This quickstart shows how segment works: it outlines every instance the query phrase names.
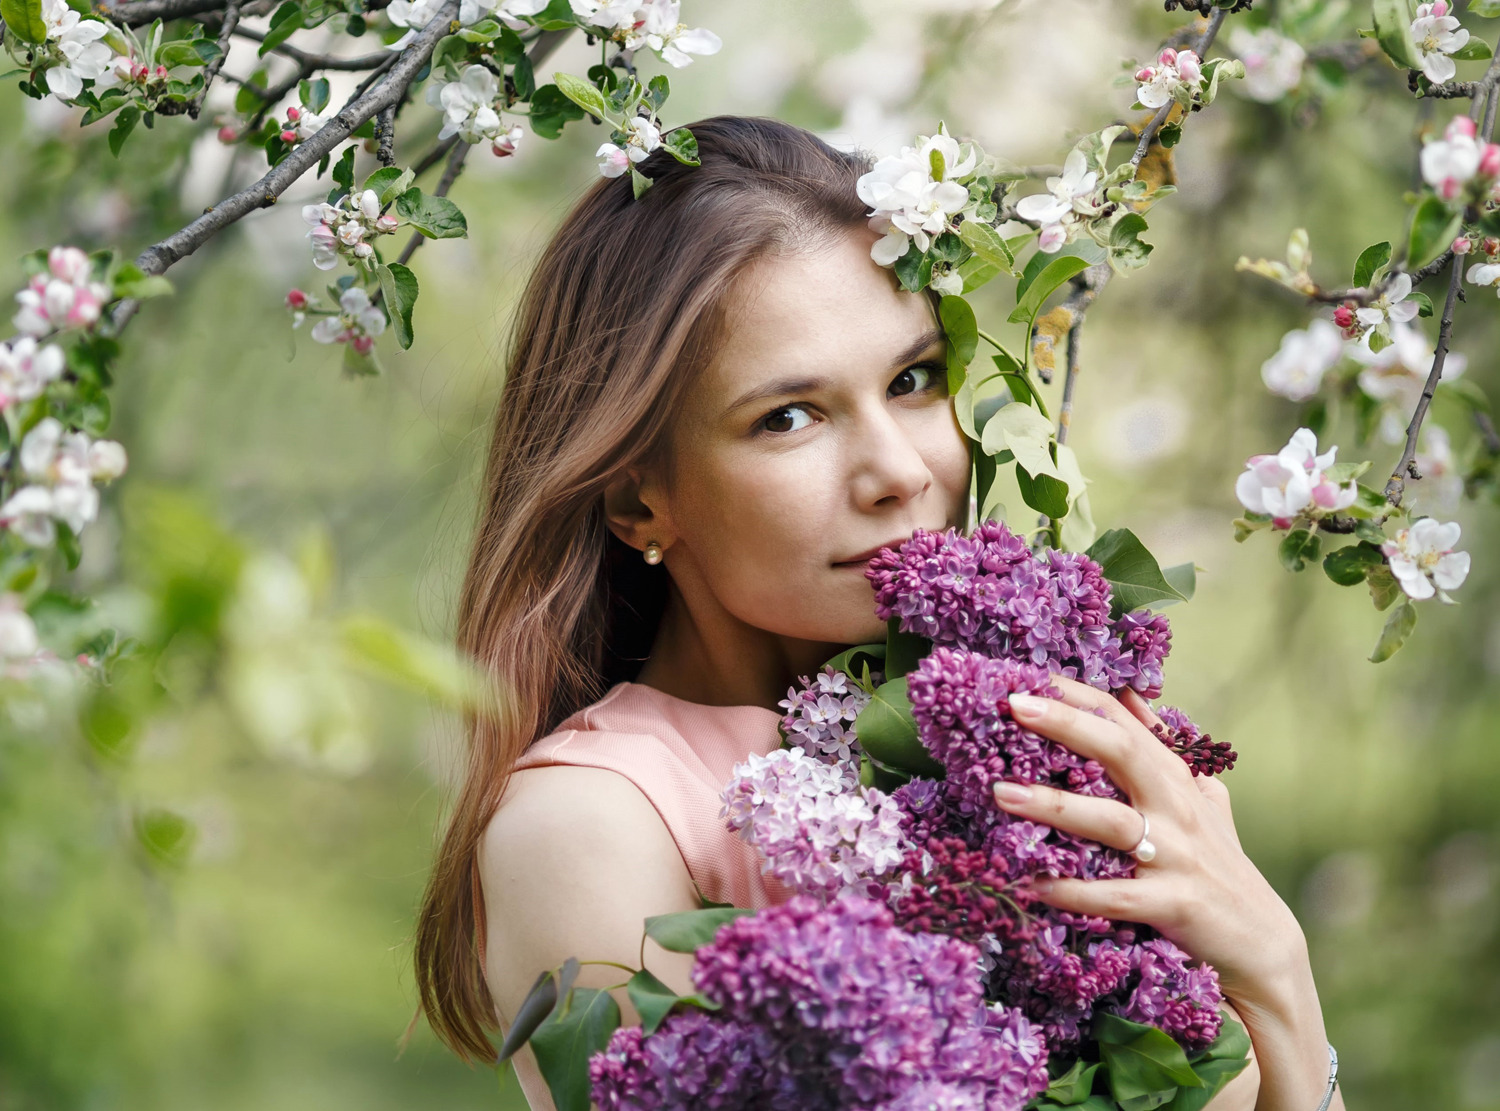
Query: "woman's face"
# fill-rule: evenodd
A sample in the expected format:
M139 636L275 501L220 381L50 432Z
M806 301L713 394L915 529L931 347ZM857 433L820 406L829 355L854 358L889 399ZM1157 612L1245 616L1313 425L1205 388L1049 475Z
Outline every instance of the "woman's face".
M873 614L873 589L864 575L867 558L882 546L900 543L918 528L939 529L964 523L971 460L946 389L945 344L928 295L902 291L892 271L871 261L869 250L877 235L859 227L806 253L764 259L745 273L735 295L728 340L692 387L674 424L672 466L655 496L668 569L697 621L718 617L792 639L847 644L882 639L884 626Z

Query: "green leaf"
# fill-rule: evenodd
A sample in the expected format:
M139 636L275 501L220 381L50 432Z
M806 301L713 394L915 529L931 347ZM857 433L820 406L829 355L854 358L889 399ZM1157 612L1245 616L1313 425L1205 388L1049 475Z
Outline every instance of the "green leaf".
M1060 479L1044 473L1033 476L1018 462L1015 475L1024 503L1051 519L1060 520L1068 515L1068 484Z
M718 929L727 922L754 913L751 909L734 907L715 907L654 916L645 919L645 933L664 949L675 952L690 953L712 940Z
M700 164L699 150L697 139L687 127L676 127L662 138L662 145L678 162L686 165L695 166Z
M396 200L396 212L425 237L437 239L464 237L467 233L467 226L465 217L455 204L446 198L426 194L414 187L399 195Z
M1417 612L1409 599L1392 611L1387 620L1374 650L1369 658L1370 662L1377 663L1383 662L1395 654L1404 644L1414 629L1417 621Z
M1176 146L1182 137L1183 130L1180 123L1174 123L1165 124L1157 133L1157 141L1165 148L1169 149Z
M541 973L518 1009L497 1056L496 1064L506 1062L523 1046L555 1007L558 997L557 981L552 971L548 970Z
M533 1033L530 1042L540 1070L549 1087L557 1111L589 1111L591 1105L588 1061L593 1054L604 1049L611 1035L620 1026L620 1010L608 991L576 987L565 994L554 1011Z
M1449 56L1456 60L1481 60L1490 58L1492 54L1492 49L1486 41L1477 37L1471 37L1465 44L1455 51L1451 52Z
M1069 1070L1049 1084L1042 1097L1059 1106L1071 1106L1082 1104L1090 1095L1094 1076L1101 1066L1098 1062L1086 1065L1082 1058L1075 1060Z
M1317 561L1322 541L1319 536L1304 529L1294 529L1289 532L1280 543L1278 551L1282 565L1289 571L1296 572L1302 571L1308 563Z
M892 616L887 623L887 638L883 669L887 681L902 677L915 668L931 649L932 645L928 639L917 634L901 631L899 616Z
M1357 287L1368 287L1375 273L1388 264L1392 253L1390 242L1380 242L1366 248L1360 255L1355 264L1353 274L1353 285Z
M555 84L547 84L537 88L531 97L529 119L533 131L544 138L557 139L567 122L582 119L587 113L566 97Z
M1430 318L1433 314L1433 305L1431 299L1425 292L1413 291L1407 295L1406 299L1418 305L1420 317Z
M825 662L823 667L831 667L852 677L859 677L867 665L871 669L883 669L886 651L886 644L866 644L851 647L839 653Z
M1323 568L1328 578L1338 585L1353 586L1365 582L1371 570L1385 565L1384 555L1377 546L1365 540L1330 552L1323 558Z
M1139 235L1148 229L1147 220L1138 213L1130 212L1124 214L1111 226L1109 239L1111 263L1117 271L1137 269L1145 265L1153 246L1140 240Z
M197 828L184 816L162 808L151 808L135 814L134 825L138 841L156 863L170 867L178 867L186 863L196 841Z
M709 1010L717 1010L720 1006L698 993L693 993L685 996L679 995L647 970L643 969L634 974L626 986L629 998L641 1016L643 1030L648 1036L656 1030L674 1008L681 1004L689 1004Z
M1156 560L1134 534L1129 529L1115 529L1105 532L1085 553L1100 566L1103 574L1112 587L1113 603L1117 612L1127 612L1167 600L1186 601L1186 597L1165 578Z
M304 27L304 13L297 0L286 0L271 17L266 34L258 50L258 56L263 56L284 42L296 31Z
M1056 478L1060 477L1050 451L1053 434L1052 424L1039 411L1029 405L1014 402L1002 406L985 422L980 444L987 454L997 455L1003 450L1011 450L1017 462L1032 476L1047 475Z
M1099 1045L1102 1059L1107 1068L1111 1092L1115 1099L1123 1105L1127 1100L1140 1101L1134 1106L1161 1106L1148 1101L1165 1092L1169 1100L1177 1089L1203 1087L1204 1083L1193 1070L1181 1046L1161 1029L1129 1021L1107 1012L1095 1012L1092 1034Z
M412 312L419 293L417 278L408 267L400 263L379 266L377 271L384 300L400 346L404 349L409 349L413 343Z
M969 246L976 256L994 268L1015 274L1015 262L1013 253L995 229L990 225L978 220L965 220L959 227L959 234L962 242Z
M31 43L42 43L46 41L47 33L46 23L43 18L41 0L0 0L0 16L4 21L7 30L23 41Z
M173 293L173 286L169 280L161 276L147 276L134 263L126 262L116 270L112 282L112 295L117 298L131 298L142 300Z
M944 769L921 744L911 712L911 706L907 693L907 677L902 676L879 686L852 725L862 747L881 763L904 772L936 778L942 778Z
M1406 266L1413 268L1420 267L1433 258L1449 244L1458 230L1462 214L1452 211L1446 203L1434 195L1429 194L1424 197L1414 213L1410 234Z
M190 40L175 40L165 44L157 57L157 63L169 69L181 66L202 66L206 64L203 58Z
M299 98L302 104L316 114L321 114L328 104L330 99L330 86L327 78L318 78L311 80L304 79L299 84Z
M978 343L978 325L973 309L961 296L942 296L939 306L939 314L949 345L950 352L955 354L961 363L966 365L974 361Z
M1191 561L1161 569L1164 579L1181 595L1184 601L1190 601L1195 593L1197 568ZM1172 604L1175 599L1164 599L1157 605L1162 606Z
M1371 461L1351 462L1336 463L1324 471L1324 476L1330 481L1336 484L1343 485L1360 477L1370 469Z
M592 84L571 74L556 71L553 76L557 88L570 100L584 110L602 121L610 122L609 107L604 95Z
M108 136L108 145L112 155L118 158L125 141L134 129L142 115L141 110L133 105L119 109L115 122Z
M1471 0L1467 10L1468 14L1488 18L1500 17L1500 0Z
M1089 265L1089 261L1078 256L1065 254L1057 257L1043 267L1028 284L1024 276L1018 286L1016 306L1007 319L1011 322L1029 322L1033 320L1041 306L1048 296Z
M344 150L338 161L334 163L330 176L334 184L327 198L329 204L337 203L338 198L353 191L353 182L355 147L351 146Z
M1376 611L1383 611L1404 594L1394 576L1387 567L1371 568L1366 579Z
M411 168L383 167L370 174L362 188L375 191L383 207L410 189L415 176ZM352 154L354 148L350 147L347 153Z
M1409 69L1419 69L1421 64L1411 34L1410 27L1413 17L1410 5L1406 0L1374 0L1375 35L1386 54L1399 66Z

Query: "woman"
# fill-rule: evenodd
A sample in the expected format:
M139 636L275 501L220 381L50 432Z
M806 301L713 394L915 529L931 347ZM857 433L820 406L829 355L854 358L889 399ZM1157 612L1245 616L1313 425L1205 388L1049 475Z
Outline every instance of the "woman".
M467 774L425 898L416 944L417 977L428 1021L462 1056L493 1059L486 1033L508 1020L540 970L573 956L637 964L645 916L698 907L700 897L758 907L786 897L719 821L717 792L738 760L778 747L776 704L793 681L845 646L882 638L863 561L915 531L965 524L970 458L945 388L943 339L930 296L905 292L868 254L874 238L854 188L868 161L832 149L806 131L765 118L717 117L693 125L703 164L685 168L660 151L641 165L657 183L637 202L626 180L601 180L576 205L543 255L524 296L490 452L480 520L460 603L459 641L505 691L503 719L475 723ZM1158 855L1130 882L1057 881L1042 897L1056 905L1149 924L1219 970L1223 989L1249 1028L1257 1060L1213 1106L1312 1111L1325 1095L1328 1048L1301 932L1291 913L1240 850L1223 786L1194 778L1148 731L1154 715L1139 697L1117 700L1064 680L1067 703L1037 707L1034 729L1101 761L1149 820ZM1029 797L996 796L1002 807L1128 850L1141 838L1141 816L1128 805L1037 788ZM675 990L689 991L691 958L646 944L646 965ZM531 1106L552 1107L528 1050L516 1062ZM585 967L580 984L608 986L612 969ZM625 1022L639 1021L620 991Z

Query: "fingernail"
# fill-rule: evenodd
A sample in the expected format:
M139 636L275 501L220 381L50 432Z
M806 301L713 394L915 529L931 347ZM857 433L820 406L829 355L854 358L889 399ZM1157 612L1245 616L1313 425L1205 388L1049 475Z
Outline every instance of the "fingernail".
M1054 882L1053 878L1045 876L1035 876L1030 879L1028 883L1029 888L1039 894L1046 894L1052 890Z
M1044 714L1046 700L1035 696L1017 693L1009 696L1008 701L1013 715L1028 718L1038 718Z
M1033 797L1033 792L1031 788L1023 784L1006 781L996 782L994 789L994 793L998 802L1016 804L1024 803Z

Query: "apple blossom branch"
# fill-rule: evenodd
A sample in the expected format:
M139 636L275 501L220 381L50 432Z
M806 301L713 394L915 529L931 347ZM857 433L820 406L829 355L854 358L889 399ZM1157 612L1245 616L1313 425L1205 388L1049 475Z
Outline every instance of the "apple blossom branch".
M1174 101L1170 100L1160 108L1142 131L1136 148L1130 160L1131 165L1138 167L1149 149L1152 142L1166 121L1174 105ZM1224 20L1229 13L1228 9L1216 8L1209 18L1207 27L1192 48L1201 59L1215 39ZM1200 10L1195 7L1190 10Z

